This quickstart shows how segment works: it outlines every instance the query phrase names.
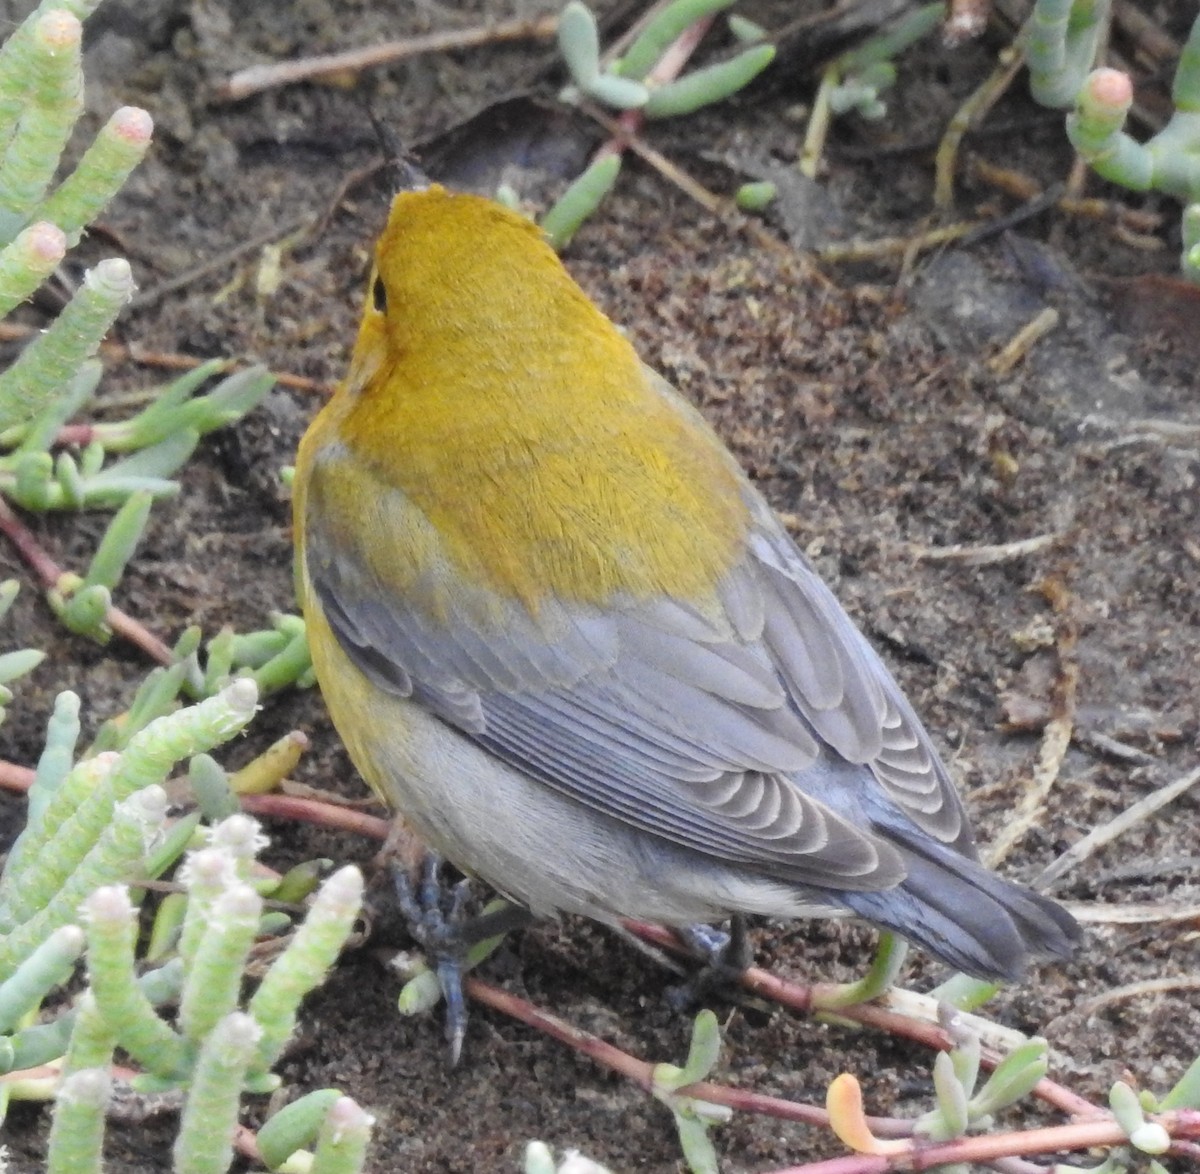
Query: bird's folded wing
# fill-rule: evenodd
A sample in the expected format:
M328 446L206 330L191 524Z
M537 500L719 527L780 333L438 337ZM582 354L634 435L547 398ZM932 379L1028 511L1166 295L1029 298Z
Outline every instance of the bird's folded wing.
M957 799L922 731L887 672L770 514L764 512L744 561L719 588L724 615L717 620L681 602L615 600L604 609L543 600L536 613L469 586L439 551L436 530L396 488L368 486L373 504L333 532L321 520L322 466L317 465L310 484L303 575L344 651L378 686L421 704L501 759L600 813L730 863L741 862L793 883L856 889L886 888L904 875L894 849L854 820L857 802L830 804L805 793L800 773L814 766L826 742L851 761L864 763L901 806L944 841L962 830ZM389 550L407 565L402 583L378 552Z
M742 590L757 590L762 597L765 615L763 641L801 711L821 738L850 762L866 765L886 794L922 831L974 858L977 853L957 790L921 722L888 669L762 499L756 495L751 504L755 514L755 531L750 540L751 559L740 571ZM753 579L753 588L744 587L745 577Z

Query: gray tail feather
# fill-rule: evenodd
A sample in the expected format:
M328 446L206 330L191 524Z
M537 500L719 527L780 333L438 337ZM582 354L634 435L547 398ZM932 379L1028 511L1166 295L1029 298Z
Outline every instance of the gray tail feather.
M1032 957L1069 958L1081 935L1080 927L1070 913L1051 900L1002 878L946 846L889 828L889 839L902 851L908 871L906 879L890 891L837 894L840 902L862 918L899 933L961 972L980 978L1019 981Z

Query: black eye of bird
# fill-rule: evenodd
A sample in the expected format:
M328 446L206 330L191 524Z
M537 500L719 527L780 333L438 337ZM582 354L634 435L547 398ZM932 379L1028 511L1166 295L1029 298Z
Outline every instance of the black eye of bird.
M387 294L385 285L380 277L376 276L373 286L372 294L374 307L377 312L384 313L387 307Z

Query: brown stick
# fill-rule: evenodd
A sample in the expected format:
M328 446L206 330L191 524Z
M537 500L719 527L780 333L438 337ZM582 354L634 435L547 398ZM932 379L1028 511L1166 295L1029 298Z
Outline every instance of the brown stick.
M188 371L196 368L210 360L178 353L151 351L132 344L128 345L113 341L106 341L100 345L100 355L104 358L116 362L130 361L142 365L168 370ZM273 377L279 384L293 389L329 395L333 389L329 384L299 375L272 372ZM5 322L0 324L0 342L25 340L39 333L39 328L22 324ZM239 360L226 360L220 368L221 373L227 374L248 367L250 362ZM78 443L87 443L86 439Z
M518 19L458 30L446 30L335 53L251 67L231 75L215 92L216 101L233 102L267 89L360 71L415 56L519 40L543 40L554 36L558 21L557 14L533 19Z

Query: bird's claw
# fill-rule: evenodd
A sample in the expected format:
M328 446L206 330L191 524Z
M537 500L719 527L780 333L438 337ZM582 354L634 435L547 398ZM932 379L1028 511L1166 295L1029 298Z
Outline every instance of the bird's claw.
M410 932L428 956L438 980L446 1007L445 1035L449 1048L449 1063L452 1068L460 1058L468 1021L468 1012L463 989L463 979L469 964L469 954L478 944L523 926L533 919L529 909L510 901L497 902L478 915L468 915L467 904L470 894L470 882L465 879L449 886L441 877L442 860L436 853L426 851L418 883L405 868L393 868L393 876L397 900Z
M702 966L684 983L668 987L666 997L673 1010L683 1011L703 1001L710 995L736 987L742 975L752 962L752 955L744 918L739 915L733 915L728 932L705 924L694 924L678 928L676 932L683 941L701 960Z
M428 852L422 867L420 883L416 885L406 869L396 869L393 874L397 901L413 936L430 957L446 1004L445 1037L449 1046L449 1065L455 1067L460 1057L469 1019L462 985L465 959L472 939L463 932L470 883L464 879L451 886L444 884L441 875L442 860L434 853Z

